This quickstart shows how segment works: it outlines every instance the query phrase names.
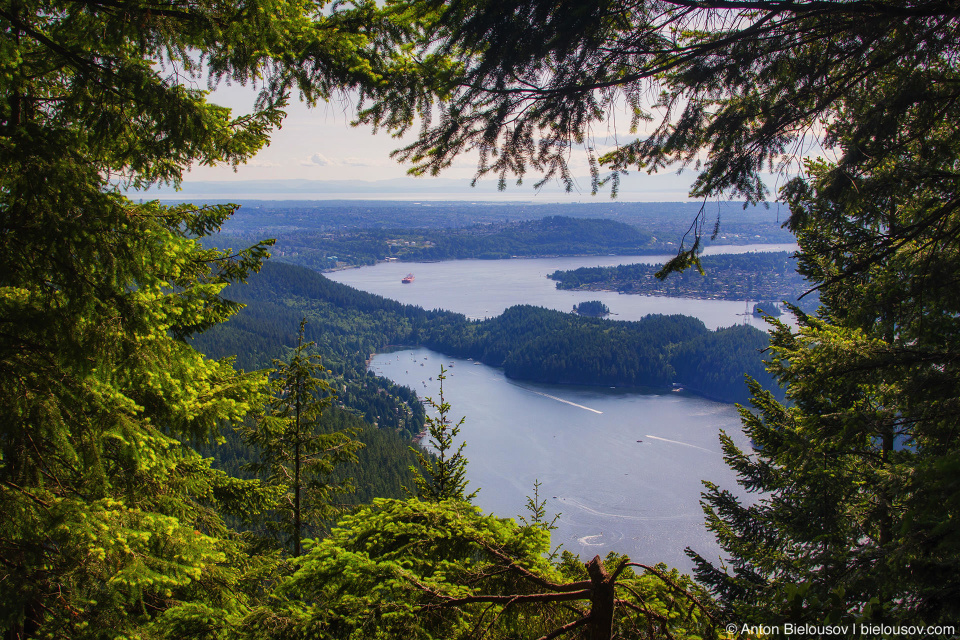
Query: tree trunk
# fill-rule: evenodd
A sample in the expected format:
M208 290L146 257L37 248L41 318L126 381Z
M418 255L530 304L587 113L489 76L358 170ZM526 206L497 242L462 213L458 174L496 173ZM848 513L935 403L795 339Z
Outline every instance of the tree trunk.
M585 565L592 582L591 608L589 625L590 631L589 640L608 640L612 639L614 606L615 600L614 594L615 590L612 578L606 571L598 554Z
M301 514L301 481L300 477L301 467L301 444L302 440L301 427L302 400L304 393L302 376L298 376L295 403L295 413L294 474L294 518L293 557L299 557L301 552L301 535L302 531ZM303 329L301 325L301 342Z

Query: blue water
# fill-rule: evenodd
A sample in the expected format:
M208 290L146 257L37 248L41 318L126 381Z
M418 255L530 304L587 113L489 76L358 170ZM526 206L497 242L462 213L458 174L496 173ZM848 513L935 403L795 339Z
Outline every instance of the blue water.
M561 513L553 542L587 559L613 551L628 554L634 561L652 564L660 561L688 572L693 565L682 551L689 546L708 559L717 559L722 551L704 526L700 500L705 478L737 493L735 477L723 461L718 437L722 429L741 447L748 447L735 407L679 392L648 392L519 383L506 379L501 370L419 349L377 355L370 364L374 372L415 389L421 397L438 397L437 377L442 363L451 369L444 390L454 418L467 417L463 428L471 487L481 488L475 504L505 518L526 515L525 504L538 479L548 514ZM334 280L406 303L461 312L472 318L493 317L515 304L532 304L565 311L584 300L602 300L615 314L613 319L638 319L650 313L680 313L700 318L710 329L742 323L767 328L749 312L754 301L703 300L597 292L560 291L545 276L557 269L664 261L665 256L609 256L502 260L471 260L431 263L386 263L328 274ZM714 247L714 252L796 249L790 245L762 245L751 247ZM400 281L409 271L417 277L411 285Z
M613 291L565 291L556 289L556 282L545 277L554 271L585 267L640 263L656 264L665 261L669 256L596 256L590 257L540 258L501 260L464 260L428 263L382 263L372 266L327 273L330 278L358 289L428 309L440 308L461 313L474 319L498 316L506 308L519 304L529 304L569 312L575 304L590 300L600 300L612 310L611 319L635 320L652 313L682 314L700 318L709 329L746 323L765 330L768 325L751 313L754 301L702 300L661 296L623 295ZM710 246L706 253L743 252L750 250L793 251L797 245ZM401 284L402 278L412 271L416 277L412 284Z
M689 545L707 558L716 558L721 551L704 527L699 501L703 478L736 490L735 478L723 461L718 438L721 428L746 447L735 408L682 393L645 393L608 389L518 383L507 379L500 369L449 357L421 348L377 355L371 362L372 371L415 389L423 397L439 398L438 375L441 364L450 369L444 388L445 399L452 404L452 418L467 417L461 433L469 463L467 473L471 488L481 488L475 503L488 512L507 517L526 515L526 497L533 494L534 482L539 479L548 514L562 513L553 542L585 558L615 550L643 563L663 562L688 571L692 565L682 551Z

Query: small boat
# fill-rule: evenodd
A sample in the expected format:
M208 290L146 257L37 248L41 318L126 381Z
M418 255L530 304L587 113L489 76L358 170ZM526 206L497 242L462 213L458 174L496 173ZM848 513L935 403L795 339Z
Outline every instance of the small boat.
M413 282L415 278L413 274L409 273L408 275L403 278L402 279L402 283L407 284L411 283Z

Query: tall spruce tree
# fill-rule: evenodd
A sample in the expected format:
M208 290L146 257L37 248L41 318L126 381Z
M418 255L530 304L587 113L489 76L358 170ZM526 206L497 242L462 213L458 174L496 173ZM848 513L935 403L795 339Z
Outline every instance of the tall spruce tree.
M334 397L332 387L320 376L326 373L320 362L320 356L308 353L314 342L304 342L305 318L300 325L297 345L287 361L275 360L271 380L272 395L253 427L242 427L243 441L259 451L259 461L248 466L251 470L282 490L281 502L277 508L279 520L270 524L284 534L294 557L300 556L305 531L319 532L325 522L331 521L342 512L333 502L336 495L353 491L349 480L333 481L331 476L340 465L357 462L356 452L364 445L355 439L358 432L352 428L323 434L318 429L323 410L329 407Z
M789 407L775 402L769 393L754 387L754 412L743 410L745 429L756 447L749 456L725 440L726 454L745 487L761 496L749 507L718 487L710 486L707 499L708 522L734 560L735 574L729 577L699 559L700 577L720 592L731 611L770 621L831 619L924 624L951 623L958 614L960 532L956 525L958 498L956 471L960 462L956 409L960 383L956 362L960 344L960 308L954 293L960 279L957 212L945 215L942 225L917 230L912 240L893 247L881 261L872 257L884 235L927 214L929 203L944 194L905 192L896 177L928 160L919 151L888 159L880 169L860 179L876 183L869 198L833 198L826 187L831 166L812 166L813 185L797 181L787 191L793 213L791 220L801 245L801 270L818 286L824 304L817 317L803 316L797 333L779 324L771 341L771 369L786 387Z

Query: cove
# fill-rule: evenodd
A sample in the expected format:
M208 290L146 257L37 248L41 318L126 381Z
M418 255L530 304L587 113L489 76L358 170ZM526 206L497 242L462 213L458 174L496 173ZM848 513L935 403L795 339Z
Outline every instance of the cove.
M741 446L747 446L735 407L679 392L661 393L519 383L507 379L501 370L465 360L453 359L423 348L377 354L369 365L373 372L415 389L421 397L439 398L438 376L441 364L449 369L443 390L454 420L466 416L461 436L467 445L469 489L481 487L475 503L489 513L506 517L527 516L526 499L539 479L548 514L561 513L552 541L585 558L615 550L643 563L662 562L689 572L693 565L683 552L688 545L706 558L716 559L722 551L704 527L699 501L703 478L736 492L735 475L725 466L717 437L722 428Z
M754 301L704 300L663 296L628 295L610 291L560 291L546 275L560 269L640 263L657 264L673 256L593 256L589 257L526 258L499 260L460 260L428 263L384 262L376 265L326 273L330 279L366 292L374 293L407 304L418 305L425 309L443 309L461 313L472 319L494 318L510 306L526 304L569 312L575 304L590 300L598 300L610 307L613 320L637 320L652 313L689 315L701 319L709 329L746 323L763 330L768 328L765 322L751 313ZM739 253L750 251L794 251L795 244L708 247L704 254ZM409 273L416 275L413 282L405 285L401 280ZM790 321L786 314L781 320Z

